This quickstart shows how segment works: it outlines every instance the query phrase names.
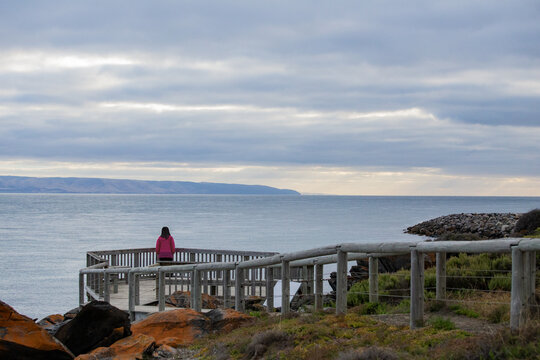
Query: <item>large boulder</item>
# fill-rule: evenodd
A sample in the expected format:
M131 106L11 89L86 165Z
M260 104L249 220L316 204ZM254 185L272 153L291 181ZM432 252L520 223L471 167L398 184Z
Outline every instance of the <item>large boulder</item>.
M78 356L75 360L120 360L139 359L148 358L153 353L155 346L154 338L143 334L138 334L121 339L109 347L100 347L93 350L92 352Z
M175 309L152 314L146 318L133 324L131 328L134 336L141 334L147 335L153 337L156 341L156 346L167 345L174 347L191 344L197 338L207 333L210 329L210 320L202 314L191 309Z
M61 360L68 359L73 359L73 354L59 341L52 336L44 329L37 324L32 319L20 314L7 304L0 300L0 359L38 360L55 359Z
M170 295L165 298L165 303L172 306L180 308L191 308L191 292L187 291L176 291ZM210 295L202 293L201 295L202 307L204 309L215 309L219 307L220 303L218 299Z
M206 313L206 317L210 319L210 323L212 331L231 331L245 324L253 321L254 317L248 315L229 308L225 309L219 308Z
M70 349L73 354L77 355L86 353L98 347L104 347L109 346L119 339L130 335L130 323L128 314L106 302L98 301L93 301L83 307L73 319L65 322L59 327L54 336Z

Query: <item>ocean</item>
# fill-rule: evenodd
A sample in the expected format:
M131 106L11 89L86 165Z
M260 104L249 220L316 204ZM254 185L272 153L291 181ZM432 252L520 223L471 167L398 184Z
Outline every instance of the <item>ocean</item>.
M171 195L97 195L75 194L0 194L0 299L12 306L22 314L39 319L54 313L63 313L78 305L78 270L85 266L86 251L153 247L162 227L168 225L178 247L288 252L345 242L405 240L421 239L414 235L404 234L404 229L419 222L439 216L455 213L486 212L524 212L540 207L540 197L411 197L343 196Z

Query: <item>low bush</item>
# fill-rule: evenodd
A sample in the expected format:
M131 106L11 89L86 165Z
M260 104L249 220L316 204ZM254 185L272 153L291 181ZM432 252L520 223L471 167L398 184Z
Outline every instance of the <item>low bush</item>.
M478 318L480 315L475 311L471 309L463 307L462 305L456 304L457 305L452 305L448 308L457 315L461 315L466 316L472 318Z
M515 226L514 230L517 234L522 235L528 235L534 233L535 230L540 227L540 209L534 209L520 216Z
M251 341L247 347L246 352L246 358L250 359L257 358L261 358L267 351L270 347L274 346L279 348L283 348L287 346L291 342L292 338L288 334L283 331L277 330L270 330L256 334L252 337Z
M399 358L394 351L390 349L372 346L360 353L355 351L351 351L345 352L338 354L337 360L398 360Z
M448 319L438 316L431 319L430 323L434 329L439 330L454 330L456 327L454 323L449 319Z

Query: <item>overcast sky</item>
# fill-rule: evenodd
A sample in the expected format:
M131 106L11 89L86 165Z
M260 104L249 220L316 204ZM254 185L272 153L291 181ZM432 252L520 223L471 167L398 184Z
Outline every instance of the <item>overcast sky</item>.
M540 3L536 1L170 1L0 1L0 175L96 177L264 184L309 193L368 195L509 195L540 196Z

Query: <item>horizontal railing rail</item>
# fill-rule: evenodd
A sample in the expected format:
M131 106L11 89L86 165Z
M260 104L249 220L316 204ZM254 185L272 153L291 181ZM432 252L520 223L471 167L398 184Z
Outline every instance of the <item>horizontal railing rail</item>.
M306 292L314 296L315 310L322 310L322 284L323 264L337 263L335 300L336 314L344 314L347 309L347 261L369 258L369 299L377 302L378 258L398 255L409 254L411 259L410 286L410 328L423 327L424 303L424 253L436 253L436 299L442 301L446 300L446 253L512 253L510 327L516 329L523 325L528 307L534 299L536 288L536 251L540 251L540 239L507 238L503 239L472 241L449 241L369 242L345 243L289 253L254 253L240 252L239 260L229 261L200 261L188 264L161 266L138 266L127 269L115 267L100 268L93 265L80 271L80 303L84 303L85 294L93 299L97 296L106 300L109 296L111 276L118 278L126 275L129 289L128 308L133 317L139 300L139 278L149 275L156 277L156 296L159 312L165 309L165 289L167 285L187 284L191 292L191 308L201 311L201 293L220 292L225 306L231 306L234 297L234 307L240 311L244 311L246 295L254 293L249 291L258 287L260 295L266 298L266 306L271 311L274 307L274 284L277 279L281 280L281 313L290 312L290 283L296 279L300 281ZM99 277L99 285L96 292L95 282L92 286L84 286L84 275L91 279ZM124 252L128 254L126 249L119 252L92 252L96 257L103 258ZM199 253L218 254L220 250L211 251L198 249ZM239 255L233 251L227 251L231 255ZM196 249L183 249L187 253ZM182 281L175 280L180 274ZM223 251L219 260L224 260Z

